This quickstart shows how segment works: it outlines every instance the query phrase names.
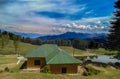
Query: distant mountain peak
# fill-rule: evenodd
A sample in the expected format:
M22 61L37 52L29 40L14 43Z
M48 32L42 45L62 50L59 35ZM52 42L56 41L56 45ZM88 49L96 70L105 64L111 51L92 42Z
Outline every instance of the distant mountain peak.
M54 35L50 36L52 35L44 36L39 37L40 39L44 41L47 40L54 40L61 39L68 40L73 39L77 39L90 40L95 40L96 41L97 40L99 42L105 42L106 38L106 33L81 33L71 32L67 32L59 35Z

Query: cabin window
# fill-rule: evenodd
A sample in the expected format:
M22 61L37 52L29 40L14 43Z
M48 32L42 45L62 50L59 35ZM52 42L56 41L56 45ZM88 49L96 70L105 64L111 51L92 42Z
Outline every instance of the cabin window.
M34 63L34 65L40 65L40 60L35 60Z
M67 72L67 68L65 66L64 68L63 66L62 71L63 74Z

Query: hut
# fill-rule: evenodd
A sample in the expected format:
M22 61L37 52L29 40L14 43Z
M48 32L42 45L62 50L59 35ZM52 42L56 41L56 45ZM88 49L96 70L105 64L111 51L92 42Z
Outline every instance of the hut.
M39 69L43 68L48 65L49 65L50 69L50 72L54 74L60 74L67 73L71 74L73 73L77 73L78 69L78 65L80 64L80 61L67 53L67 52L57 47L59 46L52 44L45 44L43 45L42 45L28 52L25 56L27 59L27 69Z

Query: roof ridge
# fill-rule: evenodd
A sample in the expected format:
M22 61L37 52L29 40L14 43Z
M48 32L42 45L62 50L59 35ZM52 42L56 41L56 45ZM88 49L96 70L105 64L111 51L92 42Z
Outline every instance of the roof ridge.
M56 44L42 44L44 45L40 45L40 46L35 48L28 51L29 52L25 54L25 57L45 57L52 53L53 51L54 53L57 49L58 48ZM54 52L54 50L55 50L55 51Z
M59 48L59 52L47 62L47 64L50 64L52 61L55 61L55 58L58 57L59 59L61 58L59 58L59 54L60 56L64 56L72 59L72 62L77 62L78 63L79 62L80 63L80 61L69 54L67 52ZM62 61L66 61L66 60L62 60ZM70 63L71 61L69 62ZM67 60L67 61L69 61ZM59 62L59 61L58 61Z
M50 59L47 63L48 65L48 62L52 61L59 53L59 51L55 56Z

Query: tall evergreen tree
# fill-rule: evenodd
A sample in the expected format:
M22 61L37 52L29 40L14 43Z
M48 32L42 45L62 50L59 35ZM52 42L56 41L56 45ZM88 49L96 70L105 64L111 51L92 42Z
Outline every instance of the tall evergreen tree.
M1 41L0 39L1 45L2 50L9 42L9 35L3 34L0 35Z
M106 43L107 49L113 50L117 50L120 51L120 0L118 0L115 2L115 6L114 6L116 9L115 13L114 11L114 16L112 21L111 22L111 28L110 28L107 40L107 45Z
M19 57L19 53L20 54L18 50L19 46L19 44L20 36L16 35L14 35L12 36L13 42L13 44L15 49L15 53L18 54Z

